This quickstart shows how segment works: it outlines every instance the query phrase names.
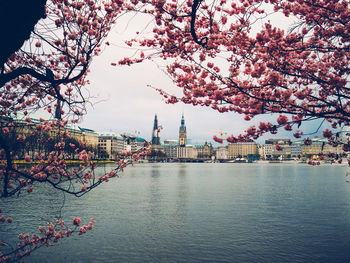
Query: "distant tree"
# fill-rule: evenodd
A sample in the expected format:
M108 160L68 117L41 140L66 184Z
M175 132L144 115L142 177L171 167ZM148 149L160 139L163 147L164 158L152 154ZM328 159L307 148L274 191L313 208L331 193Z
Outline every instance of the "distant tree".
M282 0L216 1L194 0L192 1L135 1L138 12L143 12L155 17L151 37L143 37L139 36L126 43L141 48L140 56L122 59L119 63L128 65L157 56L167 61L167 72L174 82L184 92L182 97L175 96L161 88L157 90L167 99L167 103L176 103L180 101L187 104L209 107L219 112L234 112L244 115L245 120L251 120L256 116L273 113L274 120L251 126L239 140L244 140L250 137L255 139L267 132L275 134L280 126L289 131L294 131L295 138L302 136L301 123L313 120L325 120L335 129L350 125L350 89L349 82L350 66L350 15L349 0ZM332 131L323 132L327 138L334 139ZM157 52L149 53L150 47ZM237 136L229 138L234 141Z

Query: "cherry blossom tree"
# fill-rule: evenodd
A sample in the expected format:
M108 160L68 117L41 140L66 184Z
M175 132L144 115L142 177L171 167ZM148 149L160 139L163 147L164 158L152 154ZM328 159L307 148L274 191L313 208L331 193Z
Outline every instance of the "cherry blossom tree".
M348 0L272 0L208 1L202 0L170 1L144 1L135 2L134 9L154 17L152 32L147 35L138 35L126 44L140 48L139 56L121 60L119 64L130 64L157 57L166 61L166 71L173 81L182 91L182 96L156 87L169 103L181 102L198 106L210 107L219 112L232 112L243 114L245 120L251 120L256 116L270 114L274 120L249 127L241 137L231 136L227 139L232 142L251 138L255 139L267 132L274 134L282 127L288 131L292 131L297 139L302 135L301 124L313 120L321 120L329 123L334 130L350 125L350 88L349 84L350 34L350 9ZM334 132L328 130L323 134L330 139L335 139Z
M350 8L347 0L261 0L219 1L191 0L182 1L168 0L107 0L103 1L83 0L47 0L45 14L40 13L34 20L46 16L35 27L29 38L18 51L16 45L0 62L0 197L6 198L25 192L33 194L35 184L46 184L56 190L77 196L83 195L102 183L116 176L126 164L145 153L134 153L126 159L118 160L116 169L100 177L95 172L95 165L90 159L92 155L80 146L73 146L82 163L78 168L72 168L67 165L66 141L69 135L64 128L69 121L75 123L86 111L85 105L89 100L87 73L93 57L99 54L104 47L103 42L118 17L126 12L142 13L154 18L151 31L146 34L140 34L125 43L136 46L139 51L136 57L122 59L119 63L128 65L152 58L158 58L165 63L167 73L181 90L183 95L177 96L170 92L158 89L170 104L180 102L197 106L210 107L219 112L232 112L243 114L248 121L259 115L272 114L273 121L250 126L244 135L230 136L226 140L233 142L257 138L267 132L274 134L282 127L286 130L292 131L297 138L302 135L301 126L305 121L318 120L329 122L333 130L350 124L349 77ZM39 153L24 158L31 166L23 167L17 164L18 156L6 139L8 135L18 131L15 119L23 113L28 124L33 124L29 114L42 109L53 117L54 121L42 120L30 130L16 134L17 143L24 142L28 134L47 133L55 138L54 150L47 155ZM19 260L38 247L57 241L73 232L81 234L92 228L94 220L81 227L81 218L72 219L73 230L58 218L41 227L39 235L19 234L20 242L16 248L0 252L1 261ZM0 216L0 224L10 223L16 219L6 215L3 209ZM336 133L328 129L322 132L333 143L336 139ZM350 151L350 141L344 144L344 151ZM0 240L0 246L6 249L7 242Z
M0 199L9 198L23 194L35 194L37 184L44 184L58 191L80 197L101 184L117 176L127 164L148 153L147 149L126 156L117 160L115 168L103 175L96 172L96 164L91 160L93 153L89 152L83 142L73 143L65 127L69 122L76 123L86 111L85 106L89 99L87 87L89 83L87 76L92 59L102 51L104 41L111 28L124 9L122 1L48 0L45 9L44 19L40 20L31 33L30 37L19 50L14 49L12 54L2 53L3 62L0 67ZM39 227L39 234L22 233L18 235L19 243L14 246L0 239L0 262L6 262L20 260L41 246L47 246L75 232L81 235L93 228L94 219L84 226L80 218L73 218L70 225L60 218L56 218ZM18 150L19 146L28 142L28 137L35 145L31 155L24 156L24 160ZM6 206L0 209L0 224L11 224L17 218L7 215ZM39 110L44 112L54 120L41 119L35 124L29 115ZM73 152L80 158L80 164L76 167L71 167L67 161ZM47 136L52 149L48 154L41 150L42 138ZM18 161L25 161L27 165L19 165ZM68 152L67 147L73 148ZM25 117L20 122L21 116Z

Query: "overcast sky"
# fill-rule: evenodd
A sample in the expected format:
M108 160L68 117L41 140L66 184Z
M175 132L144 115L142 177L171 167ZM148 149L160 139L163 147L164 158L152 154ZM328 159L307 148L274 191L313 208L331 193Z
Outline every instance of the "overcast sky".
M93 107L88 107L88 114L83 118L82 126L93 129L97 131L113 131L122 133L127 132L132 133L139 132L140 136L148 140L150 139L153 126L154 117L157 113L159 125L162 125L161 136L161 140L168 139L177 139L182 113L184 114L189 139L196 141L212 140L214 134L211 130L222 130L236 134L241 132L249 126L248 122L242 120L241 116L237 116L231 113L222 114L207 108L201 107L196 107L180 103L172 105L166 104L162 98L154 89L147 87L148 84L158 88L167 88L171 87L176 88L167 76L161 71L151 62L134 65L130 67L126 66L114 67L110 66L111 58L114 58L113 53L120 51L113 48L109 48L101 56L95 59L91 67L91 72L89 78L91 81L91 95L95 97L91 100L95 102Z
M157 114L159 123L163 128L160 135L162 140L167 139L177 139L182 112L184 113L187 130L187 136L193 144L208 141L213 142L212 137L219 134L212 131L222 130L230 134L238 135L243 132L252 124L258 124L260 120L271 120L271 115L261 117L249 122L243 120L243 116L231 113L220 113L205 107L187 105L180 103L173 105L166 104L162 98L155 90L151 89L147 85L172 91L178 89L164 73L151 60L131 66L120 66L114 67L109 64L133 53L135 51L123 45L123 40L132 37L135 32L140 30L139 25L148 24L140 18L136 18L142 20L134 20L124 19L115 26L107 39L112 45L106 48L100 56L94 58L91 65L89 77L91 84L89 88L92 97L93 107L88 106L88 113L79 125L86 128L90 128L97 131L112 131L120 133L126 132L135 134L135 132L141 137L150 140L153 126L154 115ZM279 133L276 138L288 137L287 133ZM262 138L270 138L274 135L268 134Z
M88 113L79 125L99 131L114 131L120 133L126 132L133 133L137 132L143 138L150 140L152 132L154 117L157 113L159 123L163 128L161 132L161 140L168 139L177 139L182 113L184 114L187 128L188 137L193 143L198 142L211 141L215 130L222 130L236 135L242 132L253 123L242 120L242 116L231 113L219 113L209 108L187 105L180 103L172 105L165 103L161 95L146 85L151 85L157 88L164 88L168 90L179 90L165 73L160 70L154 62L149 61L131 66L120 66L114 67L109 64L131 53L128 48L118 48L120 40L119 32L115 29L110 35L108 40L112 43L119 43L109 46L100 56L95 57L91 65L89 76L91 83L89 89L92 97L93 107L88 107Z

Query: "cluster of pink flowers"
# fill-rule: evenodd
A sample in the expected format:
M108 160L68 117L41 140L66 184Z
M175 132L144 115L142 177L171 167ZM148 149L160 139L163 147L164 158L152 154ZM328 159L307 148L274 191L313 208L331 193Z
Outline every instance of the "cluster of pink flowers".
M283 151L283 147L282 147L278 144L277 143L275 147L277 151Z
M223 143L223 139L222 138L218 138L215 134L213 137L213 140L221 144Z
M7 221L8 223L12 223L13 222L13 218L11 217L6 218L5 216L1 215L0 218L0 222L4 222Z
M33 250L37 248L39 244L47 246L51 245L50 241L55 243L64 238L65 237L70 237L74 231L66 227L63 220L54 218L53 220L56 222L57 226L50 222L47 223L47 227L43 226L39 226L39 231L41 234L41 236L34 234L30 236L29 233L20 233L17 238L21 241L17 245L19 249L17 250L16 254L16 258L20 259L25 256L28 256ZM78 234L80 235L93 228L93 224L96 221L92 218L88 225L85 225L79 228ZM73 221L73 225L77 227L81 224L81 218L74 217ZM58 225L61 229L55 229ZM0 261L5 258L0 258ZM7 243L2 243L5 245Z
M89 225L83 225L83 226L79 228L79 230L78 234L81 235L86 233L88 229L89 230L93 229L93 225L95 222L95 221L92 217L91 220L88 224Z
M79 155L79 159L85 162L87 162L89 157L86 151L84 150L80 152Z
M81 219L76 217L74 217L73 221L73 225L78 226L81 224Z
M331 138L333 136L333 132L328 129L327 129L323 131L323 136L326 138Z

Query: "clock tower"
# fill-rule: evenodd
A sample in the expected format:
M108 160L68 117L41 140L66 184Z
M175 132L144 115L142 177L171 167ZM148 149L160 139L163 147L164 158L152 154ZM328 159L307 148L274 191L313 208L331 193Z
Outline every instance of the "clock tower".
M182 114L181 124L179 130L179 143L180 147L184 147L186 146L187 138L186 126L185 125L184 115Z

